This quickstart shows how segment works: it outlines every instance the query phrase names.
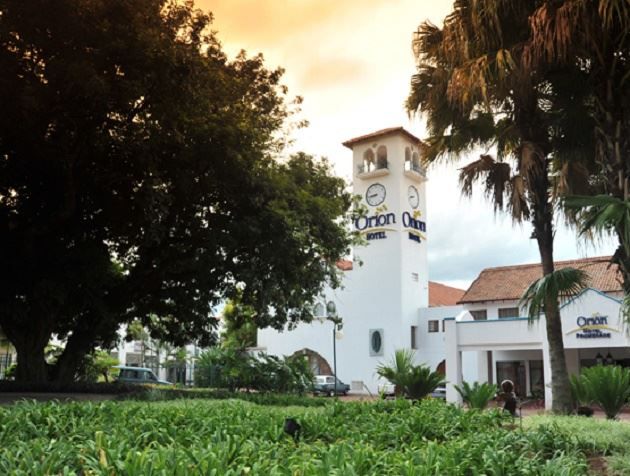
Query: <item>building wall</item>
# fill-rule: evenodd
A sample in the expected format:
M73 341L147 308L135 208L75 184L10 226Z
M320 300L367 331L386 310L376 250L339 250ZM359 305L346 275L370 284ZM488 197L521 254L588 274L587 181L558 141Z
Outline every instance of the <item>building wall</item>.
M426 223L426 207L424 179L417 175L405 173L405 149L418 147L403 134L379 137L353 146L353 192L361 196L368 211L366 217L388 216L386 224L363 229L366 221L356 224L367 240L367 245L354 250L354 269L344 273L343 290L325 290L322 302L333 300L343 321L343 337L336 341L337 361L337 376L358 391L365 384L371 392L376 393L379 383L375 370L378 364L388 361L397 349L410 347L410 329L412 325L418 326L422 337L417 309L428 306L428 281L426 231L413 228L410 217ZM259 346L276 355L289 355L304 348L318 352L332 365L332 322L299 324L295 329L282 332L268 329L259 331ZM388 167L368 174L359 174L365 150L371 149L376 153L380 145L387 148ZM366 191L374 184L381 184L386 190L384 202L372 206L366 202ZM382 331L382 346L379 352L372 352L370 346L370 331ZM409 200L409 186L415 187L419 195L419 205L414 210ZM428 350L426 356L434 367L441 361Z

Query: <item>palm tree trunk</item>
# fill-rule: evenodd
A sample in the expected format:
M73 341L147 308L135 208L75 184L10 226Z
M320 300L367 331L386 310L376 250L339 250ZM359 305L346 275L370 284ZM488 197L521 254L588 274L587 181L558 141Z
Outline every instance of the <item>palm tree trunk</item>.
M568 414L572 413L573 407L570 386L565 357L562 326L558 301L552 297L548 297L545 302L545 319L550 360L552 396L552 411L556 413ZM544 194L545 199L538 202L547 204L537 210L533 221L544 277L554 272L553 247L553 212L547 200L547 188L543 186L539 190L540 194Z

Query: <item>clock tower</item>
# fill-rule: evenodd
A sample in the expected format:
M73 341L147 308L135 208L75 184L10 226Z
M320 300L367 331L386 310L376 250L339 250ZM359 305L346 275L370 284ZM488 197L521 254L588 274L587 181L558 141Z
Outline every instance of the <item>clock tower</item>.
M353 250L353 263L343 261L343 279L341 288L325 288L314 309L315 321L288 327L283 333L269 328L259 332L259 345L273 355L291 355L298 351L307 354L315 373L330 375L333 371L356 392L377 392L379 381L375 371L378 365L389 360L397 349L417 349L416 363L428 362L432 358L427 348L420 348L420 343L427 341L419 310L428 307L427 241L430 236L426 216L425 170L419 160L422 141L401 127L382 130L346 141L344 145L352 150L353 192L360 196L366 212L351 225L365 238L365 243ZM341 318L342 330L337 321L330 322L335 317Z
M389 358L396 349L412 347L419 337L412 338L412 333L418 333L419 309L428 306L427 228L426 215L425 171L419 160L421 141L402 127L382 130L346 141L342 144L353 151L353 192L361 197L368 213L354 221L353 227L365 237L366 245L354 249L355 265L352 272L346 274L344 297L353 303L344 319L344 335L355 341L356 348L365 350L364 356L375 364Z

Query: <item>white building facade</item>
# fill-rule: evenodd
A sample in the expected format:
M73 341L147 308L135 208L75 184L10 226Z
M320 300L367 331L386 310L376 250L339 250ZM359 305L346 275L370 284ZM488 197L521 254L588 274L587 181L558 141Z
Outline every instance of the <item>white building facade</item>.
M427 258L427 210L425 185L426 176L419 159L420 140L402 128L392 128L355 138L343 144L353 151L353 192L361 196L368 211L367 215L355 221L354 227L364 235L368 245L354 250L354 264L345 267L343 289L326 291L322 297L322 309L332 300L343 323L343 338L333 341L333 322L324 320L298 325L295 329L282 332L266 329L259 332L258 347L273 355L291 355L299 351L317 357L315 372L328 373L336 363L338 378L351 385L351 390L376 392L379 384L375 371L377 365L390 359L396 349L417 347L417 360L436 368L444 359L444 334L441 327L441 317L455 316L462 308L444 309L437 313L429 308L429 288ZM428 333L429 320L433 326Z
M380 383L375 371L378 364L389 361L397 349L415 349L417 362L446 373L448 401L459 402L459 395L452 386L463 381L499 383L505 379L514 380L519 397L544 396L548 406L551 402L549 355L543 316L539 322L530 324L517 302L529 284L542 275L539 264L484 269L466 292L428 281L427 251L430 235L425 188L427 177L419 162L420 140L401 128L391 128L346 141L353 157L353 191L362 197L368 213L353 224L365 237L368 245L354 250L354 263L343 263L344 277L342 289L325 291L321 299L320 314L325 315L326 304L332 301L343 324L342 332L335 332L335 323L324 318L280 332L269 329L258 331L258 345L260 350L276 355L308 354L316 374L333 374L335 361L339 379L351 385L351 391L376 393ZM619 319L621 291L617 269L610 265L610 256L557 263L557 267L570 266L581 268L590 276L590 289L561 308L568 371L575 374L584 367L602 363L630 366L630 341ZM458 298L435 303L430 291L445 291Z

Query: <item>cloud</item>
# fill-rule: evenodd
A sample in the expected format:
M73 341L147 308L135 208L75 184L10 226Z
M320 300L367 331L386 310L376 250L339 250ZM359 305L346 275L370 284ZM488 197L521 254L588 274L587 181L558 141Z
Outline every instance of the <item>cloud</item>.
M324 23L341 18L348 18L357 13L390 3L386 0L291 0L197 0L196 6L206 11L212 11L215 18L215 26L220 32L220 38L224 34L231 39L237 39L246 43L254 43L265 45L285 42L293 36L315 30Z
M333 87L337 87L351 83L358 83L365 77L369 70L369 65L363 61L351 58L332 58L310 63L301 75L299 81L302 87L309 89Z

